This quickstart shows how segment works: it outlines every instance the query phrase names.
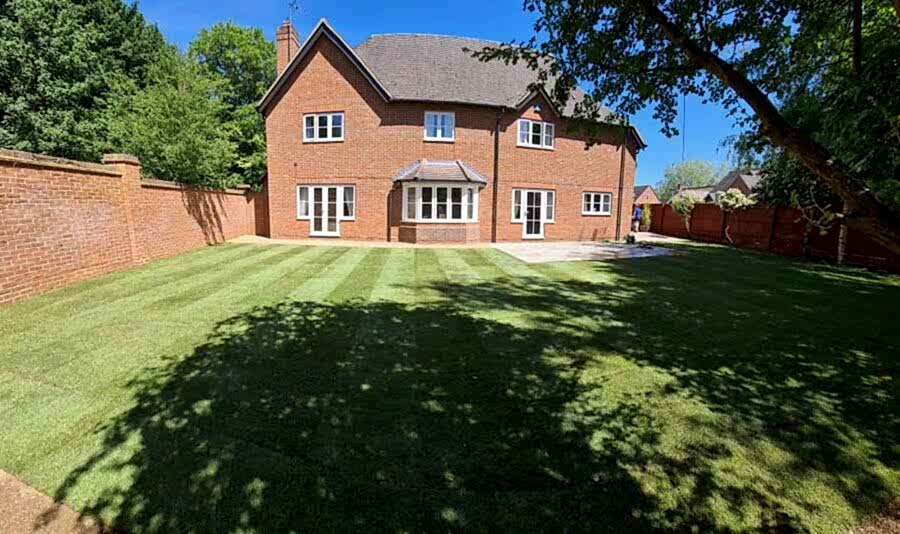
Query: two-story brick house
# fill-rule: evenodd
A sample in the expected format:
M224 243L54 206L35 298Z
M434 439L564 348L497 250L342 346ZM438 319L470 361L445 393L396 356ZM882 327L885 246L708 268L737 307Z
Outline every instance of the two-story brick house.
M467 38L414 34L373 35L354 49L323 19L302 45L287 22L277 30L277 79L257 107L266 119L268 154L267 194L272 238L338 237L348 239L429 242L515 241L524 239L591 240L624 238L628 231L637 151L645 146L636 129L608 126L608 138L587 150L582 136L570 132L568 120L581 93L576 93L565 110L556 110L543 91L528 91L536 75L523 64L483 63L471 57L471 52L496 43Z

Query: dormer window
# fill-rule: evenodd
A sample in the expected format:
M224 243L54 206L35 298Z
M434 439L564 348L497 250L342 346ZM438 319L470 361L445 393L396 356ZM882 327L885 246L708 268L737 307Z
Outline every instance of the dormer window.
M322 113L320 114L308 114L304 115L304 133L303 138L304 142L323 142L344 141L344 113Z
M548 149L553 149L554 145L555 131L553 123L523 119L518 120L518 146Z
M436 141L451 142L455 140L455 114L452 112L425 112L425 120L424 139L427 141Z

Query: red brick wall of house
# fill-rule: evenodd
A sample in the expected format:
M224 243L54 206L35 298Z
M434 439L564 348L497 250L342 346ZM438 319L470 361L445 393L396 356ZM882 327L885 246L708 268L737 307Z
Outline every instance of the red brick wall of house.
M296 184L354 184L357 188L356 221L341 221L341 238L373 240L398 239L402 225L399 198L388 199L392 189L391 177L414 160L461 159L493 181L494 132L499 112L493 108L465 105L386 102L338 48L329 40L320 38L267 110L268 170L268 197L272 238L308 238L309 222L296 219ZM556 223L547 225L546 240L615 239L619 200L620 140L613 132L587 151L582 137L566 133L566 122L555 116L548 105L538 97L518 115L507 111L501 117L497 238L501 241L521 240L522 225L511 223L511 196L513 187L541 187L557 190ZM303 143L302 116L307 113L339 111L345 114L345 140L338 143ZM549 119L556 124L555 151L517 147L517 121L520 117ZM457 137L453 143L427 142L423 140L424 111L455 111ZM625 159L625 178L623 182L621 238L628 234L633 192L636 148L628 146ZM586 191L613 193L613 215L604 217L581 216L581 194ZM493 198L492 183L481 189L479 201L479 238L483 241L490 241ZM394 207L388 232L388 202ZM544 103L542 114L534 111L536 103Z
M138 161L128 156L109 156L103 165L50 158L19 152L0 150L0 305L12 302L97 276L242 235L257 233L256 201L262 196L243 190L215 191L187 188L167 182L140 180Z

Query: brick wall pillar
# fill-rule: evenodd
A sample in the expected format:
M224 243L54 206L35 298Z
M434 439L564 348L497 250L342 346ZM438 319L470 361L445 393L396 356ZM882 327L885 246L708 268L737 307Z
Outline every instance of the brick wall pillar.
M132 264L140 264L146 262L139 247L136 232L137 202L141 191L140 162L135 156L124 154L105 154L102 160L103 164L115 171L121 173L121 194L128 231L128 236L131 249L131 258Z

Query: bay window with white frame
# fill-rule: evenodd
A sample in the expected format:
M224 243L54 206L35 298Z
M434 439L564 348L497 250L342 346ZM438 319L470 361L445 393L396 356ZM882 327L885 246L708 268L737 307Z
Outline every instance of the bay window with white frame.
M410 183L403 185L403 197L402 218L404 222L439 223L469 223L478 221L478 187L473 185L437 184L426 184Z

